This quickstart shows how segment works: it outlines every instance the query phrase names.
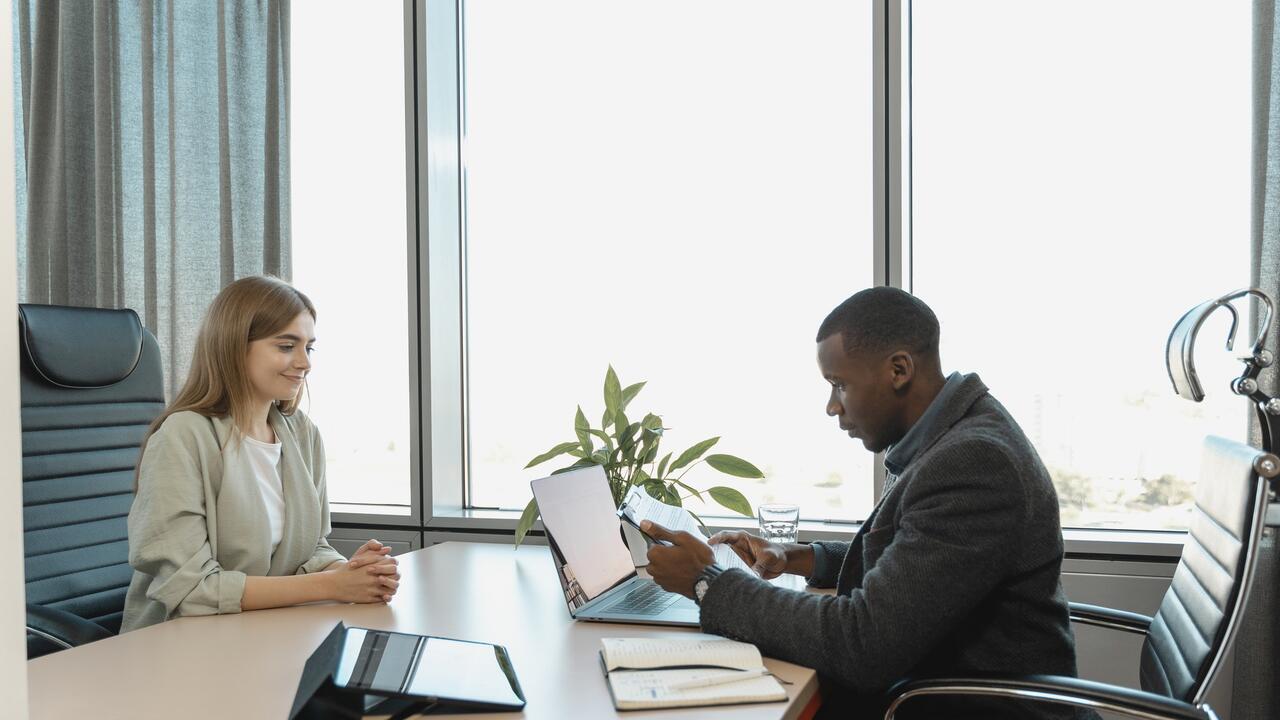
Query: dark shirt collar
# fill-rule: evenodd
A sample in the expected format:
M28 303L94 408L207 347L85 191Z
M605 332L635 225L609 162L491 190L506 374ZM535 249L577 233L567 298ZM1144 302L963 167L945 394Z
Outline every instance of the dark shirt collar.
M899 442L890 447L884 458L884 466L890 475L896 476L901 475L913 458L955 421L946 411L956 400L967 377L958 372L953 372L948 377L943 387L925 411Z

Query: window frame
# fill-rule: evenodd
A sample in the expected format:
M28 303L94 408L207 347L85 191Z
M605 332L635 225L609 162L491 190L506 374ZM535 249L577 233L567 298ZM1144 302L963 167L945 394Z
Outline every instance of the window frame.
M422 346L417 378L429 378L419 392L422 433L414 435L424 473L417 476L423 502L419 511L424 529L514 530L520 512L470 507L467 434L469 424L466 376L466 258L465 149L464 0L405 0L406 21L424 41L423 62L416 65L417 47L406 47L406 76L413 76L415 96L406 105L416 127L411 144L417 172L410 175L411 195L425 211L410 216L411 253L422 248L419 291L426 300L419 309L428 337L418 337ZM902 53L889 57L888 47L905 47L909 0L871 0L873 20L873 253L870 284L901 286L905 261L904 222L909 205L901 193L908 180L900 170L908 144L903 131L906 86ZM884 483L883 453L873 458L872 499L879 500ZM710 527L754 528L754 521L717 516ZM838 526L833 535L847 536L850 523L808 523L814 526Z
M407 244L411 346L410 411L411 433L411 506L374 506L363 512L335 503L334 523L342 527L410 528L461 537L514 533L520 512L468 507L466 313L465 93L463 47L464 0L403 0L404 11L407 205ZM871 284L911 289L911 0L873 0L873 251ZM1101 559L1178 558L1186 532L1130 529L1063 528L1067 551L1070 556ZM800 540L848 540L861 523L801 521ZM754 529L753 518L713 517L711 529ZM878 502L884 485L883 453L873 460L872 495ZM530 534L541 536L540 521Z

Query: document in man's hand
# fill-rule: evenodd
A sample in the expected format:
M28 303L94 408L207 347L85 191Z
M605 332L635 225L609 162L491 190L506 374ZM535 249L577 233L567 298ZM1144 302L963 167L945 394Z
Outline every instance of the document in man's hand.
M665 708L783 701L788 698L785 689L764 667L762 657L755 646L716 636L699 634L677 639L643 638L602 638L601 658L616 708L620 710Z
M644 520L649 520L674 532L685 531L701 539L706 537L701 528L687 509L663 503L652 497L641 486L635 486L629 490L619 510L620 515L637 527ZM711 546L716 564L726 569L738 568L754 573L753 569L727 544L717 544Z

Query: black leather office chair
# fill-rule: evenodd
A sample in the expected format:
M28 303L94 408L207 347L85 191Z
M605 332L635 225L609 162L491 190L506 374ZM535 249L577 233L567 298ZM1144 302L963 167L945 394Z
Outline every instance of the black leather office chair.
M901 682L890 691L891 701L885 717L890 720L902 704L917 696L980 695L1082 706L1139 717L1178 720L1215 720L1217 716L1204 701L1206 692L1223 663L1242 618L1267 507L1268 481L1280 473L1280 458L1235 441L1210 436L1206 439L1190 532L1170 586L1154 618L1103 607L1071 603L1072 621L1145 635L1140 661L1142 691L1082 679L1052 676L942 678Z
M1233 318L1225 347L1231 351L1241 318L1232 301L1254 297L1265 312L1249 354L1240 358L1246 368L1231 384L1231 391L1252 401L1262 434L1262 450L1222 438L1206 437L1191 529L1171 584L1154 618L1109 608L1071 603L1072 621L1145 635L1140 661L1142 691L1079 679L1050 676L945 678L903 681L891 689L886 720L891 720L900 706L914 697L933 695L985 695L1104 709L1150 719L1216 720L1216 715L1203 699L1231 646L1241 620L1256 561L1256 548L1275 496L1280 494L1280 458L1271 453L1280 449L1280 399L1265 394L1257 377L1276 362L1272 353L1264 348L1275 307L1270 297L1256 288L1245 288L1202 303L1183 314L1172 330L1166 343L1166 364L1175 393L1197 403L1205 397L1194 366L1194 349L1198 332L1212 312L1225 308Z
M21 390L25 574L26 582L28 658L118 634L132 570L128 564L127 516L133 497L134 472L143 435L151 422L164 409L164 385L158 345L133 311L20 304Z

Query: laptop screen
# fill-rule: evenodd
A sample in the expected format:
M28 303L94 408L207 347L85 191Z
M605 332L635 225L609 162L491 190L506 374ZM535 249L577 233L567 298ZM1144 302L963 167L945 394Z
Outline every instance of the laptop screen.
M592 466L532 481L531 485L560 572L561 582L571 608L576 609L635 573L630 553L621 537L620 524L604 470L601 466Z

